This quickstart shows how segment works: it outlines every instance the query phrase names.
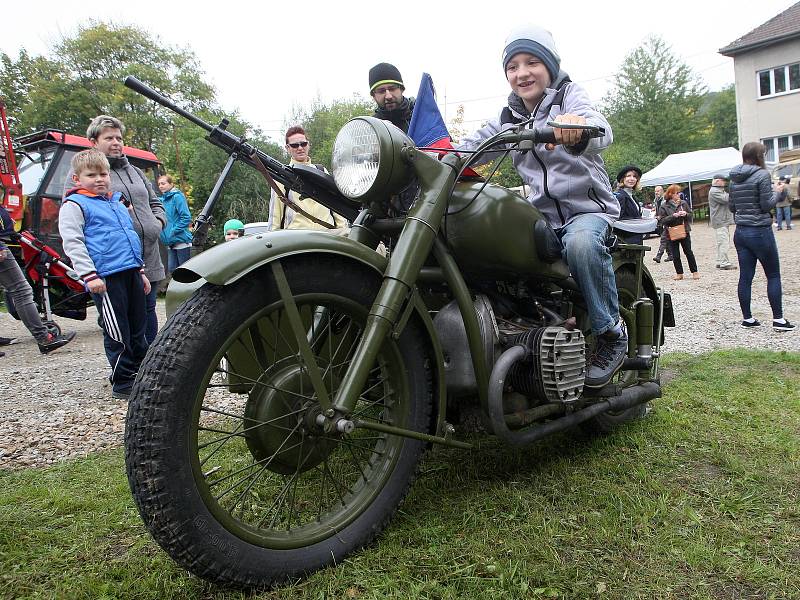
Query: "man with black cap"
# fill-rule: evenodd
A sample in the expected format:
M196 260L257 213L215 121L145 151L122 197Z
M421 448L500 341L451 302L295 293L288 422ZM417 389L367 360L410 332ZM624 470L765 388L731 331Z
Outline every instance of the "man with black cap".
M730 262L728 254L730 245L730 226L734 224L734 218L729 206L729 195L725 188L728 178L726 174L715 174L712 180L712 185L708 196L710 225L714 229L716 245L716 268L723 270L734 270L738 268Z
M535 25L524 25L513 30L506 40L502 54L501 65L511 89L507 104L497 117L462 141L458 150L474 150L486 139L503 130L529 120L535 128L543 128L550 119L565 124L589 124L604 128L605 133L601 138L585 139L580 130L554 126L555 144L537 144L527 153L512 152L512 162L531 192L527 200L540 211L563 244L563 255L585 299L592 331L597 341L585 378L585 386L598 388L604 386L621 367L628 351L628 335L620 315L617 287L608 245L611 237L611 224L619 218L620 206L612 191L600 153L612 143L613 136L607 120L593 105L586 91L571 81L560 65L560 58L551 32Z
M414 106L414 98L408 99L402 95L405 89L400 72L394 65L387 63L380 63L369 69L369 77L370 93L377 105L374 116L380 119L390 121L407 134Z

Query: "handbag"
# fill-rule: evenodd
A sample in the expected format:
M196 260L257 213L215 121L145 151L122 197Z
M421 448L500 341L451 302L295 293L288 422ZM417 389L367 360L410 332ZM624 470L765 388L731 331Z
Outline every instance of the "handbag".
M678 241L687 238L687 231L686 227L684 223L680 223L680 224L668 227L667 230L670 241Z

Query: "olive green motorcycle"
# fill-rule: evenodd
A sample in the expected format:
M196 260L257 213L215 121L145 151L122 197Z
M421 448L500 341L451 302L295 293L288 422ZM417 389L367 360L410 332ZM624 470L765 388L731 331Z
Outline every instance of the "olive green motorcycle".
M196 226L202 234L232 163L241 159L272 181L316 199L353 223L347 236L321 231L281 231L243 237L205 251L175 270L167 295L169 318L142 363L130 400L125 437L127 474L140 514L153 537L176 562L197 575L220 584L266 587L337 563L372 540L386 527L410 488L425 450L433 444L469 449L476 433L456 431L459 413L472 408L482 418L482 429L510 444L523 445L577 425L603 433L644 415L648 401L661 396L658 361L665 326L675 325L669 296L657 287L642 261L646 247L617 241L611 248L621 311L629 332L629 353L619 373L604 387L590 390L584 383L593 344L585 301L561 255L560 241L537 209L516 193L463 173L485 152L515 153L554 139L552 130L515 126L489 139L471 155L435 154L418 149L398 127L371 117L354 118L339 131L333 150L332 176L312 167L283 165L227 130L225 121L214 128L131 77L125 84L207 129L208 139L231 156ZM617 231L646 230L651 224L617 223ZM603 135L590 126L583 135Z

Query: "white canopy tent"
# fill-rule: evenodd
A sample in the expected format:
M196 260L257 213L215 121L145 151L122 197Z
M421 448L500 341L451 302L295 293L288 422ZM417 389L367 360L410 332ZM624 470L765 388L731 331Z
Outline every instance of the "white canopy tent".
M665 185L675 183L689 183L709 180L716 174L723 174L727 176L731 168L742 163L740 152L733 147L721 148L668 155L658 166L643 174L639 185L647 186ZM691 184L689 188L691 195Z

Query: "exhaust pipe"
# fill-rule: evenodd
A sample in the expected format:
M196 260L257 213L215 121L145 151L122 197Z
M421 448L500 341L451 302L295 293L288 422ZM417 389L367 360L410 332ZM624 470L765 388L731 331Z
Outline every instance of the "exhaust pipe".
M568 415L549 422L519 431L513 431L508 428L503 409L503 391L507 374L513 364L525 358L528 351L524 346L514 346L503 353L498 359L492 371L489 384L488 397L489 416L495 435L511 445L525 445L536 441L552 434L575 426L605 412L625 410L661 396L661 389L658 383L648 382L624 388L620 394L591 405Z

